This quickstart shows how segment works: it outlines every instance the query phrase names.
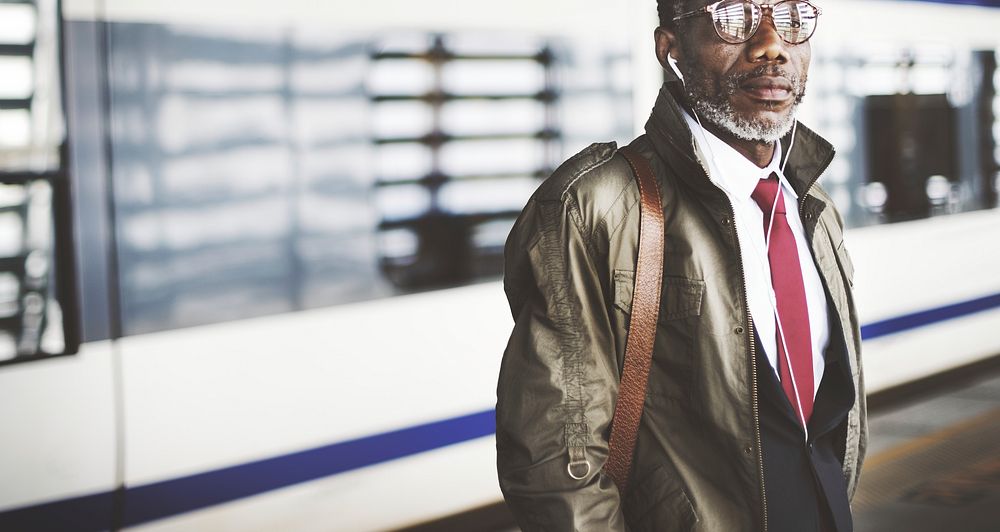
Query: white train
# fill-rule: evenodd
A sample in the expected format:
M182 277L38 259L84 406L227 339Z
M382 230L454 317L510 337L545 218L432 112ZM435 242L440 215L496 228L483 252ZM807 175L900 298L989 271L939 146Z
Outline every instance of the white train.
M0 530L378 530L412 525L498 502L492 412L499 361L512 323L499 279L499 252L516 211L551 167L590 141L627 141L641 130L662 76L651 53L654 0L473 2L376 0L364 3L155 0L0 3L0 217ZM822 181L847 217L858 307L863 315L868 392L877 392L995 357L1000 345L1000 212L997 208L1000 17L997 1L912 2L881 0L816 0L825 9L813 45L812 81L800 118L831 139L841 154Z

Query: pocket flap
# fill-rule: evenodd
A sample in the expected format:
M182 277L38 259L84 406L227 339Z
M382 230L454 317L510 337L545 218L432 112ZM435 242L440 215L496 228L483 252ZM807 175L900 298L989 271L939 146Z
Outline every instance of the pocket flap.
M661 294L659 322L667 321L700 315L703 296L705 288L705 281L676 276L664 276ZM631 313L634 285L634 271L626 270L614 270L615 306L626 313Z

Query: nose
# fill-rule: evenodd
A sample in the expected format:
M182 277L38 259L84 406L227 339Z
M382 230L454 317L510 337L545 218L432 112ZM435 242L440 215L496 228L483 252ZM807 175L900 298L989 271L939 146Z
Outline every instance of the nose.
M790 59L787 48L790 45L783 41L777 32L772 15L769 10L763 14L756 32L748 42L747 51L749 61L753 63L760 62L768 62L785 63Z

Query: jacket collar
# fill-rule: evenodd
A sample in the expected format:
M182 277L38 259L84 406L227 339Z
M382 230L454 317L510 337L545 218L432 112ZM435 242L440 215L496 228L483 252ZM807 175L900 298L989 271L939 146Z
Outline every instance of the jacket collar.
M646 133L652 141L653 148L666 165L674 169L680 180L696 190L712 194L715 188L708 179L706 164L699 160L697 147L690 129L684 117L685 112L681 107L675 94L680 94L682 88L680 80L668 80L662 87L646 127ZM791 132L781 139L782 151L789 159L785 168L785 176L802 203L806 198L806 194L832 160L834 155L834 149L830 143L802 124L798 122L794 146L789 154Z

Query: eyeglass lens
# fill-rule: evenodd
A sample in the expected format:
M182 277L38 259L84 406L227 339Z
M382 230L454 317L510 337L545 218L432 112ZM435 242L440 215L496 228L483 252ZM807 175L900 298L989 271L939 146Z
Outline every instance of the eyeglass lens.
M718 5L714 12L714 23L721 37L729 42L740 43L748 40L759 26L762 16L762 10L757 4L744 0L728 0ZM810 38L816 28L817 13L814 7L805 2L793 1L786 1L773 6L772 16L778 35L787 42L795 44L804 42Z

